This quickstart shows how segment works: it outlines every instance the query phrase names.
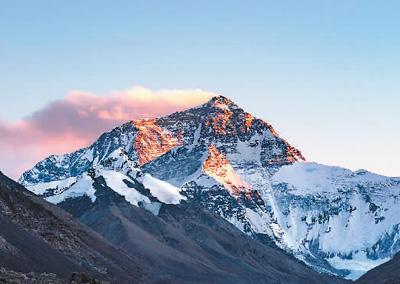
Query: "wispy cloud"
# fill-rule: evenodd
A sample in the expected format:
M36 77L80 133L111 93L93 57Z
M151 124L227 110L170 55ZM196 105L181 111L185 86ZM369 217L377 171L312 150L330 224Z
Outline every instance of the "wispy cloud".
M16 179L22 172L50 154L65 153L88 145L92 142L103 132L134 118L147 118L156 117L198 105L206 101L216 94L196 89L178 90L160 90L156 91L140 87L134 87L127 90L113 92L106 96L101 96L91 93L79 91L71 91L65 99L53 102L20 121L12 123L0 122L0 169Z

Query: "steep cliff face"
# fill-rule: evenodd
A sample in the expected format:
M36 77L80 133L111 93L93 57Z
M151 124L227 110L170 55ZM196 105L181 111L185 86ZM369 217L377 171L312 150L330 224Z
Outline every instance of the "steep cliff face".
M400 249L399 236L400 211L396 210L398 206L400 183L399 179L380 176L364 171L353 172L344 169L305 162L301 152L279 136L272 126L246 112L227 98L219 96L198 107L156 119L130 122L102 135L92 146L67 155L51 157L39 163L31 170L23 174L20 181L31 190L51 201L55 199L61 202L67 196L90 196L94 192L77 190L76 180L92 171L95 176L116 176L131 183L138 183L149 189L147 195L137 205L156 213L158 208L164 203L160 196L165 192L172 193L175 205L184 200L218 214L251 237L265 242L269 240L319 271L355 279L373 267L391 258ZM123 152L129 166L117 167L108 162L118 151ZM121 186L106 179L106 183L117 192L121 192ZM114 171L105 174L105 169Z

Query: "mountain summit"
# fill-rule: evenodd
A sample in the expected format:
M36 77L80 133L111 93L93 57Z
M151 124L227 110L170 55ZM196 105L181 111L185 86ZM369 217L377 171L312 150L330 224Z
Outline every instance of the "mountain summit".
M198 206L221 216L250 237L269 245L273 244L293 255L318 271L355 279L370 269L390 259L400 248L400 213L398 209L400 193L400 180L381 176L364 171L353 172L345 169L306 162L300 151L291 145L278 134L270 124L253 116L223 96L217 96L200 106L156 119L144 119L134 120L103 134L91 146L66 155L52 156L40 162L33 168L22 175L20 182L33 192L77 214L91 208L100 194L98 187L94 186L99 178L110 188L134 206L141 207L157 216L166 207L185 203Z
M108 157L116 150L120 148L126 152L132 161L142 166L171 151L189 145L206 149L212 144L219 145L224 148L230 147L233 152L233 145L239 143L253 141L250 148L260 151L261 162L273 166L287 164L304 159L300 152L285 141L277 133L267 122L256 118L239 107L230 100L222 96L216 96L201 106L184 111L175 113L158 119L140 119L134 120L103 134L95 143L88 147L66 155L52 156L40 162L31 170L24 173L20 179L23 184L27 185L50 181L75 176L81 174Z

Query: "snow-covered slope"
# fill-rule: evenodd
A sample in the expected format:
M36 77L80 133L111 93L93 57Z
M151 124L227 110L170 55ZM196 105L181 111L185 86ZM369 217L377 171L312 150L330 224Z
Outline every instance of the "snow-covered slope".
M180 194L180 189L164 181L159 180L146 173L143 173L129 158L126 152L123 149L119 148L108 155L107 159L103 160L97 164L93 164L88 171L81 174L63 179L40 183L26 186L29 190L38 195L43 197L48 201L54 204L58 204L66 202L70 199L83 198L88 198L93 203L96 199L96 192L99 186L95 183L100 177L105 185L123 197L132 205L141 207L148 210L157 215L162 203L167 204L179 204L185 197Z
M109 187L136 206L142 206L155 213L157 207L164 203L176 204L184 200L197 204L219 214L251 237L264 241L272 240L275 244L291 253L317 270L351 278L355 278L375 266L389 259L400 249L399 236L400 215L397 210L400 186L400 180L377 175L364 171L352 172L345 169L304 162L304 158L299 151L279 136L272 126L246 112L228 99L219 96L198 107L157 119L131 121L104 134L91 146L68 155L54 156L40 162L31 170L24 173L20 181L31 190L55 203L84 195L93 201L96 196L96 189L90 181L102 177Z
M400 202L400 184L398 180L385 177L364 171L353 172L342 168L325 166L314 163L298 163L288 166L284 166L272 177L273 197L276 205L274 214L281 229L283 242L291 249L299 253L307 251L314 255L321 255L336 269L348 269L352 271L348 278L356 278L368 270L390 259L400 248L399 232L400 214L399 208Z

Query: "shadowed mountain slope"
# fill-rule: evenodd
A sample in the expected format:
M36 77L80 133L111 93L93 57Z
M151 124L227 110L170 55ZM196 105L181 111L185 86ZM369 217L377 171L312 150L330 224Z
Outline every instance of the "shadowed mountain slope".
M34 195L18 184L0 173L0 266L6 269L26 273L34 272L39 273L47 272L56 274L59 279L68 279L73 272L86 272L100 279L131 283L140 282L142 277L137 264L121 251L117 249L101 237L76 221L67 213L59 208L50 204Z
M393 259L371 270L364 275L356 281L356 283L365 284L395 284L400 283L400 253L397 253Z

